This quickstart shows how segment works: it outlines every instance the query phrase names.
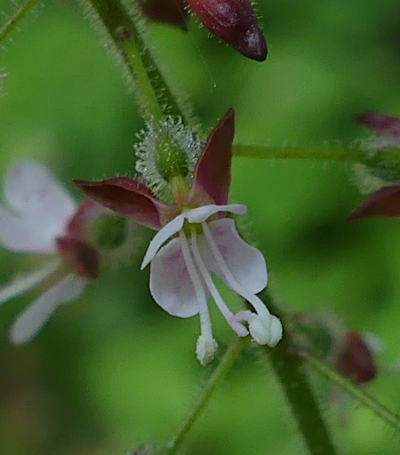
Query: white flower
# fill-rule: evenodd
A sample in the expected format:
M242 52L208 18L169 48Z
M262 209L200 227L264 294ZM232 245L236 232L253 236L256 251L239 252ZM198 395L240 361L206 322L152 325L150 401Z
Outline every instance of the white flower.
M167 203L152 193L151 189L140 180L127 177L116 177L100 181L90 181L80 180L75 182L87 195L106 207L139 223L158 231L149 245L142 265L142 269L151 262L150 290L156 302L171 315L186 318L199 314L201 332L197 342L196 353L199 360L203 365L211 361L215 355L217 344L213 336L207 299L210 295L233 330L241 337L251 335L256 343L274 347L282 337L282 325L278 318L272 316L257 294L267 286L267 272L265 260L260 251L244 242L238 234L233 219L223 217L228 212L240 215L247 211L246 206L238 204L228 204L231 176L232 146L234 135L234 111L230 109L212 131L192 172L185 176L180 174L171 176L169 182L175 203ZM212 279L212 273L217 275L232 289L252 306L253 311L245 310L235 314L227 307Z
M222 218L208 222L208 218L218 213L227 212L243 215L246 211L246 206L238 204L219 205L210 205L199 207L180 214L162 228L154 237L149 246L142 265L144 269L151 261L150 291L156 302L166 311L174 316L187 317L199 314L201 330L196 352L200 363L205 364L213 359L217 346L214 339L207 300L210 295L228 323L240 338L249 334L260 345L276 346L282 336L282 327L279 319L272 315L256 294L267 286L267 272L265 260L260 251L243 241L237 232L234 221L229 218ZM231 288L253 306L254 312L248 310L233 314L222 298L212 279L212 273L216 274ZM243 323L248 322L248 328Z
M45 266L26 275L18 277L10 283L0 288L0 303L4 303L10 299L27 291L49 278L61 269L64 261L56 241L66 235L68 224L79 208L66 191L42 165L28 161L21 161L14 164L4 178L4 197L7 207L0 206L0 244L11 251L39 255L45 255L49 257L49 261ZM57 308L78 298L84 290L87 279L77 273L71 273L65 272L63 276L34 301L21 313L12 326L10 332L10 337L13 343L18 344L28 342L42 327ZM79 244L84 243L77 240L68 240Z

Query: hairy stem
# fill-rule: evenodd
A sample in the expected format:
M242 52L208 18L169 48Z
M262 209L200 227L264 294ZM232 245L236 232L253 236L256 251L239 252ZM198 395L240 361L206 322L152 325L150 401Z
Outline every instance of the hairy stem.
M234 155L240 157L275 159L297 159L316 160L339 161L355 161L364 162L367 164L373 164L374 158L387 159L392 161L396 158L400 160L400 149L394 148L385 148L373 153L364 149L352 147L339 147L335 148L325 147L285 147L263 146L239 145L234 145Z
M324 420L318 403L310 384L304 368L304 363L293 348L292 338L289 327L285 326L285 331L284 336L280 343L272 350L264 350L265 353L269 355L272 367L291 408L292 414L296 421L299 430L311 455L336 455L336 451L329 432ZM266 293L264 291L263 299L268 301L267 305L273 313L280 317L279 312Z
M0 43L14 30L29 13L39 2L39 0L27 0L19 6L15 12L5 23L0 29Z
M230 371L248 341L248 338L235 338L225 353L220 362L210 377L204 389L200 398L195 407L187 417L177 434L168 446L167 450L163 453L170 455L174 455L178 453L185 441L190 431L221 384L229 371Z
M133 13L129 14L121 0L80 0L83 5L88 12L88 16L94 21L95 25L100 25L103 30L105 29L108 43L115 51L119 60L124 67L124 71L138 97L139 105L146 120L160 119L167 115L184 116L158 68L143 37L143 26L140 22L140 18L132 1Z
M383 420L393 427L398 431L400 430L400 416L396 414L360 388L332 369L322 361L312 354L308 352L301 352L300 355L313 369L344 390L351 396L359 402L371 410L375 415Z

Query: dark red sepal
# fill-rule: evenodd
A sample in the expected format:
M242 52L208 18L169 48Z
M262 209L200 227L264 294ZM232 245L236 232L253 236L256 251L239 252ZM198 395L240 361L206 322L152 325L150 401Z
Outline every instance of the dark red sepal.
M263 34L258 25L255 12L251 4L250 0L187 0L193 10L205 26L209 31L223 40L247 57L259 61L264 61L267 56L267 45Z
M339 372L356 384L366 383L371 381L376 377L377 371L371 350L358 332L351 332L346 335L341 349L337 357L335 366L338 372Z
M394 185L381 188L381 189L374 193L365 200L362 205L355 209L350 215L348 219L352 221L363 217L374 216L378 216L393 217L400 216L400 185Z
M149 189L142 183L127 177L116 177L101 181L94 181L74 180L75 184L89 196L99 203L119 214L130 218L139 223L151 228L158 230L167 222L177 214L177 206L166 204L157 199Z
M62 256L66 262L77 274L86 278L95 279L99 276L100 261L99 254L97 249L93 247L88 243L75 238L67 237L59 237L57 240L57 246Z
M228 200L231 178L232 145L235 131L235 117L233 108L229 110L216 126L209 136L205 147L200 157L195 169L193 182L190 194L190 200L200 200L202 193L206 193L206 195L219 205L227 204Z

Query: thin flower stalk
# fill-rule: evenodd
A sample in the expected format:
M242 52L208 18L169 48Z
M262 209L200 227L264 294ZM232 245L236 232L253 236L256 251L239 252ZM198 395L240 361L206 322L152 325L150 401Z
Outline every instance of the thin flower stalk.
M10 35L20 24L32 10L39 2L41 0L27 0L19 5L13 15L1 26L0 31L0 44L2 44Z
M121 0L80 0L90 19L105 32L108 43L115 51L133 90L137 95L142 114L146 120L161 119L168 114L184 118L189 121L189 115L184 108L178 104L158 68L150 51L148 43L144 41L144 30L138 13L134 4L130 5L133 10L131 15Z

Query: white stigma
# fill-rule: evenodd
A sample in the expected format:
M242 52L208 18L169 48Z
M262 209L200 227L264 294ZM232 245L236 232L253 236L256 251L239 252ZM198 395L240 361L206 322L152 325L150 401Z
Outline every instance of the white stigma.
M204 366L211 362L214 358L218 347L216 340L212 337L200 335L197 341L196 350L196 356L200 363Z

